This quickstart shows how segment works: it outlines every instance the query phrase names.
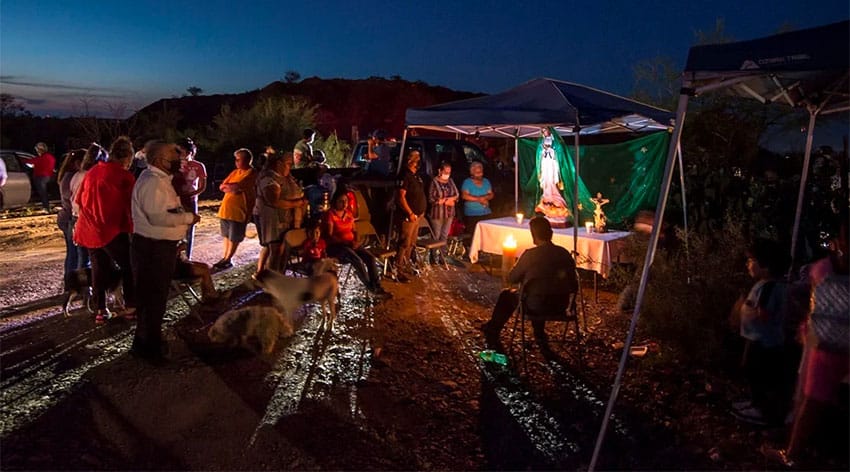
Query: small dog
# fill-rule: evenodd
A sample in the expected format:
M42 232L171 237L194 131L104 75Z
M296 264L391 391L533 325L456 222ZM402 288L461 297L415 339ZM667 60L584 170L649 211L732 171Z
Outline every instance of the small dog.
M332 331L339 304L339 286L336 260L329 258L324 258L315 263L313 269L313 275L309 277L289 277L275 271L266 269L257 274L256 279L257 284L267 293L272 296L283 309L286 316L292 317L297 309L304 304L316 301L320 302L322 307L322 326Z
M267 306L249 306L227 312L218 318L209 330L208 335L211 341L218 343L225 343L232 347L239 346L257 352L251 339L256 339L259 344L262 353L269 354L273 352L278 338L291 336L294 332L291 320L273 307Z
M62 305L64 316L69 318L70 304L75 295L81 295L83 299L83 303L91 313L97 308L91 306L93 294L92 293L92 275L91 268L81 268L73 271L65 275L64 280L65 291ZM112 298L112 308L116 308L120 309L124 307L123 296L120 289L121 285L120 271L114 267L108 279L107 294L107 301Z

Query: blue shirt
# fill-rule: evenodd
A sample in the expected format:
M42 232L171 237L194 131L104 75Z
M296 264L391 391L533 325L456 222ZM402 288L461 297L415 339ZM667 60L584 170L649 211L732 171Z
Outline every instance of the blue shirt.
M487 178L483 178L481 187L476 185L471 178L466 178L462 184L461 192L466 191L472 196L480 197L488 194L492 188L490 182ZM491 211L490 207L477 202L468 201L464 201L464 214L467 216L480 216L489 215Z

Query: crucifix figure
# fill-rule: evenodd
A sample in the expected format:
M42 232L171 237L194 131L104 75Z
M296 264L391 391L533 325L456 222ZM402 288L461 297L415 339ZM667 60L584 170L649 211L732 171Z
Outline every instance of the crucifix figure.
M601 192L598 192L595 198L589 199L595 204L594 215L594 223L596 232L605 233L607 224L607 218L602 210L602 206L608 203L611 200L603 198Z

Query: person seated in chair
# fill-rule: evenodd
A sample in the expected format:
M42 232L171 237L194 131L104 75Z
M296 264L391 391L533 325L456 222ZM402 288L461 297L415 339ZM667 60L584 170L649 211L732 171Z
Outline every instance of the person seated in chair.
M348 211L348 199L346 193L338 192L333 201L332 208L326 213L325 220L327 240L327 254L344 262L352 264L358 277L372 294L382 298L389 298L390 294L383 289L376 266L375 257L358 243L358 239L355 231L354 216Z
M187 242L181 241L178 247L174 277L176 279L200 279L202 296L201 301L204 304L210 304L218 302L227 296L227 293L223 293L216 290L211 276L210 266L206 263L193 261L189 260L186 254Z
M536 288L539 292L525 294L527 307L531 310L545 309L550 302L544 293L561 292L565 296L578 290L578 283L576 277L576 263L568 250L552 243L553 232L549 221L543 217L534 217L528 222L535 247L524 252L508 275L508 279L511 284L523 284L533 279L545 279L555 281L562 277L563 282L557 287L542 287L538 284ZM489 321L481 325L480 329L486 334L488 344L499 344L499 334L520 303L519 292L513 288L508 288L501 291ZM532 320L535 339L542 344L546 344L545 321Z

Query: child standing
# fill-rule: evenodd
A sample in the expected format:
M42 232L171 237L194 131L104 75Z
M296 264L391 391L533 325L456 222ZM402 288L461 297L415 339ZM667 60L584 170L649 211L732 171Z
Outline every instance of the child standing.
M746 341L742 364L751 392L751 400L733 404L733 414L741 420L756 424L782 423L789 406L792 387L788 386L788 369L786 339L786 295L787 285L782 278L787 265L784 253L776 242L759 238L747 251L747 271L756 282L740 305L740 335Z

